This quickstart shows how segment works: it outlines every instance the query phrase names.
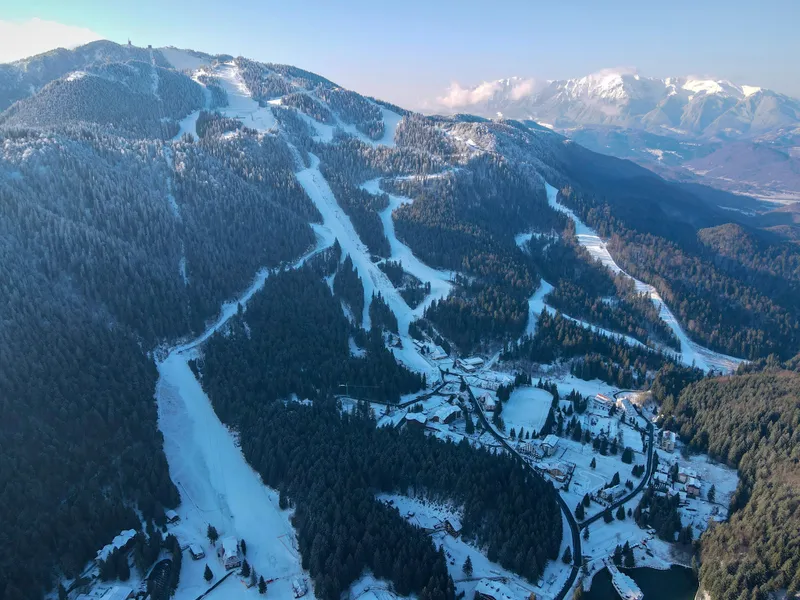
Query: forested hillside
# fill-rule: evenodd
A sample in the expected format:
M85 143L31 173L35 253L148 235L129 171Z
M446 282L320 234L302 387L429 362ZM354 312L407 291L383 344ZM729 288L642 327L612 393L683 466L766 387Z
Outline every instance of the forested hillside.
M4 284L0 286L2 363L0 389L4 419L0 427L3 450L0 469L7 484L0 494L5 543L0 544L0 589L6 588L4 600L33 598L52 585L54 569L73 577L89 558L121 530L139 524L134 505L148 518L163 518L163 507L174 507L179 497L168 475L152 397L157 375L151 359L145 353L160 343L199 330L223 300L246 285L258 268L293 258L314 242L306 221L313 210L294 179L289 158L268 148L272 141L243 137L254 145L247 161L269 173L273 185L254 185L235 175L236 159L228 153L226 164L215 158L219 139L165 148L152 141L123 139L88 126L52 133L21 129L0 131L0 198L0 271ZM216 183L201 183L201 173L214 175Z
M740 483L731 506L736 510L728 522L714 527L702 537L701 586L716 600L732 600L745 597L760 600L785 589L790 597L800 592L800 394L800 373L779 368L772 360L772 367L756 372L704 380L689 386L676 397L671 394L663 397L665 426L676 429L691 451L700 451L739 469Z
M239 432L246 457L270 485L296 503L295 523L304 566L310 570L318 597L336 600L367 567L378 577L391 579L400 594L417 593L422 598L454 598L454 590L443 559L430 540L397 513L374 498L378 492L399 492L463 504L465 534L487 547L489 558L535 581L548 560L556 559L563 531L553 488L509 457L473 449L466 441L457 446L414 432L377 427L366 405L357 407L354 416L341 416L330 396L343 382L356 391L380 399L397 400L398 394L419 388L421 380L396 365L377 332L367 337L366 358L350 358L347 339L350 327L318 270L306 268L275 275L232 325L229 335L212 338L202 358L202 381L220 417ZM313 407L281 402L292 394L315 399Z

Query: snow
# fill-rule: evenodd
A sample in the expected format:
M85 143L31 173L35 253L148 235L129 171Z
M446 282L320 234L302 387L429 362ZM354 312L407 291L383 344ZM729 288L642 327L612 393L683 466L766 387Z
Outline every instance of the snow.
M380 107L382 113L385 130L384 135L380 140L370 142L374 145L382 145L391 147L395 147L395 136L397 128L402 119L402 116L390 110L383 107Z
M253 100L252 96L241 76L237 65L233 61L219 66L213 71L214 75L219 78L223 89L227 92L228 100L228 105L218 110L225 116L241 120L245 126L264 132L276 128L276 120L270 107L261 107L257 101Z
M70 73L69 73L65 79L67 81L75 81L83 78L87 76L89 74L84 71L75 71Z
M696 93L703 92L709 94L719 94L724 92L723 87L718 82L711 80L690 80L684 82L683 89Z
M190 135L194 140L198 139L196 128L197 121L199 117L200 110L192 112L180 121L179 122L179 131L173 138L174 141L178 141L186 134Z
M179 273L185 286L188 286L189 280L187 273L186 266L186 259L185 255L180 258L179 264Z
M526 335L533 336L535 333L538 317L545 308L544 298L553 290L553 286L542 279L540 285L528 301L529 311L528 322L526 326Z
M592 257L598 260L615 274L622 273L633 281L637 292L648 294L655 307L659 310L659 316L668 325L681 343L680 360L687 365L693 365L705 371L715 370L725 373L733 372L744 360L712 351L690 340L674 315L654 287L630 276L618 266L609 252L605 243L596 232L583 223L572 211L557 201L557 189L546 183L548 202L551 207L569 216L574 221L578 242L587 249Z
M762 89L761 87L745 85L742 85L742 91L745 97L748 97L761 91Z
M208 60L194 55L186 50L170 47L159 48L159 50L164 57L175 69L180 71L187 70L195 70L209 64Z
M515 388L509 399L504 405L502 415L507 430L514 428L517 433L522 427L526 432L541 431L547 417L552 401L552 396L548 391L533 387L526 386Z
M115 550L123 547L133 539L136 534L136 530L131 529L120 532L121 533L114 537L112 541L97 552L97 560L104 560Z
M278 578L270 587L271 593L279 597L291 597L291 579L303 573L288 512L279 510L277 493L264 485L259 475L248 464L238 446L237 437L217 417L209 399L187 363L198 356L198 346L221 329L234 314L264 285L270 271L262 270L248 289L236 300L223 304L220 316L196 339L176 345L157 360L159 378L156 389L159 428L164 436L164 447L171 478L180 491L182 503L177 510L181 520L171 529L183 544L196 544L203 548L207 558L203 561L184 561L184 571L176 598L180 600L192 600L208 588L202 577L202 565L208 564L218 579L224 572L206 538L207 525L213 524L224 538L230 536L248 541L247 561L266 579ZM255 597L258 591L226 582L209 597L240 598ZM323 230L318 229L318 244L293 264L295 268L332 243L332 238Z

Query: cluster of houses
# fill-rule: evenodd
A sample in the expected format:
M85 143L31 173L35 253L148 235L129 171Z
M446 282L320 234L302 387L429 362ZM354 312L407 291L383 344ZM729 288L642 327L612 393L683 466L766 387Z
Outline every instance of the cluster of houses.
M696 498L700 496L701 492L701 480L699 476L693 469L684 467L678 467L677 480L673 481L674 466L664 462L660 462L653 477L653 486L657 493L673 496L677 493L683 502L688 498Z
M667 452L674 452L676 443L676 436L675 432L669 431L662 431L660 434L660 445L661 449Z

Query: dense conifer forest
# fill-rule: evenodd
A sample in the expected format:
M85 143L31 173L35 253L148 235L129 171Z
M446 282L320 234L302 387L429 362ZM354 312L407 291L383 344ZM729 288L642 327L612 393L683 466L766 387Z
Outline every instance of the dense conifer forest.
M738 469L741 481L731 503L735 511L728 522L714 526L702 538L701 584L715 599L730 600L746 597L761 600L782 589L796 595L800 589L800 490L798 486L798 454L800 447L800 373L782 368L777 361L771 360L760 371L702 380L687 387L677 395L661 395L665 426L676 430L692 451L708 453L712 457Z

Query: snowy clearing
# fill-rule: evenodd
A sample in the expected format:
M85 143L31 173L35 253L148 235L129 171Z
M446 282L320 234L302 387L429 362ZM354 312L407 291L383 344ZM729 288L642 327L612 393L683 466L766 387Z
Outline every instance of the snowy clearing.
M261 107L258 102L253 99L251 94L240 74L238 66L233 62L229 62L216 67L212 74L220 79L221 86L226 91L228 98L228 105L217 110L226 117L239 119L245 126L263 132L275 129L277 123L270 107Z
M558 190L545 182L549 206L565 214L574 222L577 236L579 243L587 249L592 257L599 260L613 273L622 273L633 281L637 292L648 294L655 307L659 310L659 316L670 328L679 340L681 347L680 357L682 362L687 365L693 365L705 371L715 370L727 373L734 371L744 360L712 351L690 340L673 313L672 313L654 287L630 276L619 267L610 254L605 243L596 232L583 223L572 211L557 201Z
M525 386L515 388L510 397L503 407L502 416L508 430L514 428L518 433L522 427L526 432L541 431L550 409L553 397L550 393L545 390L534 387Z
M197 56L190 51L171 47L164 47L158 49L164 57L175 69L180 71L185 70L195 70L201 67L210 64L208 60Z

